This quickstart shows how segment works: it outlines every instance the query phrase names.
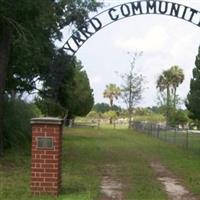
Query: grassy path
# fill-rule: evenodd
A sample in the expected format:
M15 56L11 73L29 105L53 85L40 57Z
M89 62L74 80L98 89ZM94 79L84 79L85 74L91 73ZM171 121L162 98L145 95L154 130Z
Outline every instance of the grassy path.
M187 188L196 195L200 197L200 156L195 156L173 146L153 138L127 130L91 129L66 129L64 136L63 153L63 188L62 193L58 199L61 200L100 200L101 196L100 191L101 182L106 170L111 172L113 179L120 180L123 184L123 200L163 200L168 199L162 185L156 180L156 174L150 165L152 161L158 160L179 177ZM48 200L52 197L32 197L29 190L30 160L29 155L16 154L12 153L8 153L5 158L0 159L0 199L7 200L15 199L16 200L37 200L35 199ZM113 166L108 168L107 166Z

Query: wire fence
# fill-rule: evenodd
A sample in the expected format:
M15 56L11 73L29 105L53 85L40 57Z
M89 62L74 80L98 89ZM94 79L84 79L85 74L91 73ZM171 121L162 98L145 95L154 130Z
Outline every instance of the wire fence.
M134 121L133 123L132 121L132 128L136 129L138 131L146 134L150 136L155 137L162 140L176 145L191 151L195 153L200 154L200 131L196 131L184 129L174 128L167 126L157 124L153 123L149 123L145 122Z

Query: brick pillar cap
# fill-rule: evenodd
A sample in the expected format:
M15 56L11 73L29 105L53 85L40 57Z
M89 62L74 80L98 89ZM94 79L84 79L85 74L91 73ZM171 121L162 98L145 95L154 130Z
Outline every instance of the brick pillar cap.
M63 124L63 119L59 118L49 117L45 117L41 118L32 118L31 120L31 124L56 124L60 125Z

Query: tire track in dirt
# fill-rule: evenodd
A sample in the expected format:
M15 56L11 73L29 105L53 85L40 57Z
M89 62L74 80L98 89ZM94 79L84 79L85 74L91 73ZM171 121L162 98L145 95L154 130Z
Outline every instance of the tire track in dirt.
M170 200L196 200L198 199L183 186L178 178L164 166L157 161L153 161L155 162L151 162L151 166L156 173L157 179L164 185L165 189L166 192Z
M117 179L115 175L116 167L113 165L105 165L104 169L103 170L103 174L101 184L101 195L100 200L123 200L123 187L122 182L118 179Z

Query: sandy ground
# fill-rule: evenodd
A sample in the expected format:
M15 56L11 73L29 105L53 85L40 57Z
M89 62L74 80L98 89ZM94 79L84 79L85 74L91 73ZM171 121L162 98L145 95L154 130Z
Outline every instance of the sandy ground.
M170 200L197 200L180 182L176 176L175 176L164 166L158 162L153 162L152 161L151 166L155 171L157 176L157 178L164 186L166 193L167 193Z
M161 184L163 184L165 190L170 200L197 200L181 183L179 179L163 165L157 161L151 162L151 166L155 172L157 177L157 180L161 182ZM115 166L113 165L106 165L103 170L103 174L101 184L101 195L100 200L124 200L123 197L123 190L124 186L120 180L115 176Z
M120 181L120 180L115 177L115 166L113 165L107 165L104 167L103 174L103 175L101 183L101 196L100 200L123 200L123 198L122 185L123 185Z

